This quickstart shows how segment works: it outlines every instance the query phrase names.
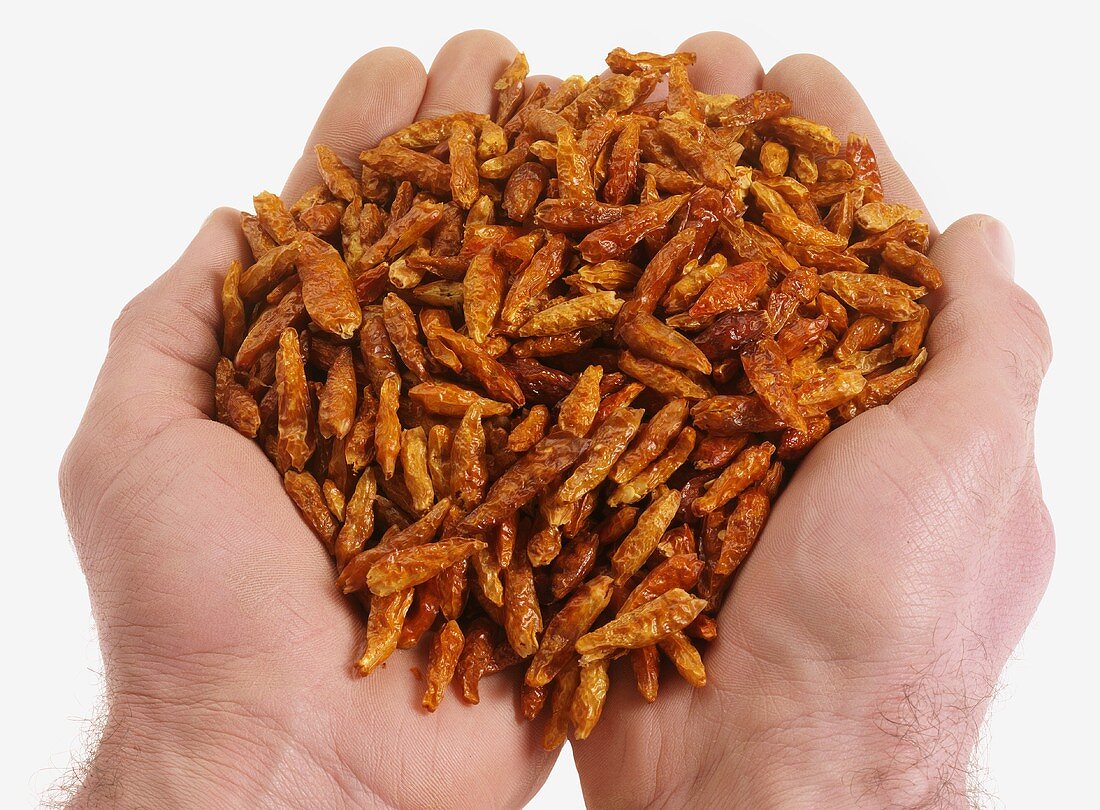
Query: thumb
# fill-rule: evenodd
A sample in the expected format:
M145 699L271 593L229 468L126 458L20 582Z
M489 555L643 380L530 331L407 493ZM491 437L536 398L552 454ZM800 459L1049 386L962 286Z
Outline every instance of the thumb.
M966 424L987 419L1006 429L1031 421L1043 377L1050 362L1052 349L1048 327L1035 300L1013 281L1014 255L1011 237L1003 224L987 215L971 215L951 225L934 244L929 256L941 269L946 283L930 300L934 318L928 334L929 361L919 381L919 393L905 392L892 403L900 415L914 420ZM1021 431L1030 440L1030 431Z
M207 419L213 412L212 372L220 354L219 338L221 326L220 289L229 262L247 256L247 247L239 228L239 212L226 208L211 213L184 253L170 269L124 307L112 328L106 359L95 384L79 428L62 461L60 479L62 501L71 523L79 523L79 515L89 514L99 496L131 456L147 444L172 421L192 418Z

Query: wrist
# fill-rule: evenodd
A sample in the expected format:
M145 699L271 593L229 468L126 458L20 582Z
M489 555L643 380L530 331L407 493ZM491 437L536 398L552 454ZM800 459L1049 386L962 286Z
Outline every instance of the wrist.
M96 751L82 774L82 785L74 792L71 808L176 806L249 807L259 804L290 806L338 803L348 799L336 779L294 741L284 729L230 708L215 706L168 706L148 698L129 698L112 706Z
M787 734L780 731L750 745L746 756L738 760L729 760L729 772L734 776L718 779L708 795L737 797L728 806L739 807L800 808L805 807L914 807L968 808L966 756L959 768L954 754L941 756L942 752L909 750L907 745L881 744L869 747L865 741L845 737L843 733L821 729L809 733Z
M742 728L755 729L703 761L699 777L687 790L695 796L709 796L716 806L785 808L850 806L968 808L970 761L978 717L947 717L915 702L921 698L908 693L896 701L886 701L865 712L837 714L832 710L792 705L790 716L777 715L775 703L768 707L768 727L748 721Z

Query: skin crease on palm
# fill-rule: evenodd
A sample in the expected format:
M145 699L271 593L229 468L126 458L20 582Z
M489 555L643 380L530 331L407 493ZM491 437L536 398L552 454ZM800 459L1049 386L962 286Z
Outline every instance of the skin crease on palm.
M947 281L931 300L936 317L928 337L930 359L920 380L890 404L868 412L821 441L793 476L719 616L720 636L705 653L709 685L696 691L667 669L656 704L641 701L626 670L615 670L605 716L590 739L574 748L586 801L594 807L967 806L967 767L991 690L1045 588L1053 557L1053 537L1032 455L1032 421L1038 389L1051 355L1046 326L1033 300L1012 282L1012 242L1000 223L972 215L935 237L931 254ZM212 419L212 372L218 356L220 280L231 259L247 255L234 211L213 213L177 264L126 307L113 327L106 361L60 472L63 503L90 592L104 658L109 708L104 740L85 771L75 804L241 806L519 806L539 789L555 759L537 745L541 724L517 723L512 678L487 678L477 708L449 696L432 716L418 708L423 685L408 673L424 653L398 653L385 668L363 680L349 667L363 640L362 622L332 586L331 563L283 491L279 476L258 447ZM388 48L369 53L352 66L329 100L284 191L290 199L316 181L311 146L328 143L351 162L362 148L414 119L460 109L490 112L493 82L517 48L498 34L468 31L447 42L428 72L409 52ZM789 56L765 74L749 46L729 34L707 33L680 45L699 54L691 76L701 91L747 93L761 86L790 94L798 114L868 136L879 156L887 199L926 209L892 158L858 94L833 66L815 56Z

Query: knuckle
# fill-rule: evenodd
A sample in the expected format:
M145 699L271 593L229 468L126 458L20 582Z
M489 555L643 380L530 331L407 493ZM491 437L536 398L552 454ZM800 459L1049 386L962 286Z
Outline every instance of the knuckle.
M1022 408L1017 388L1008 378L1002 375L996 378L996 382L988 388L978 402L972 413L981 413L982 417L973 421L983 423L984 429L988 431L988 440L1000 447L1012 459L1023 459L1030 453L1031 439L1031 432L1025 415L1026 409Z
M1041 385L1052 356L1051 339L1046 321L1038 305L1032 297L1018 285L1009 284L999 302L1002 313L995 316L994 327L997 333L995 344L997 352L995 359L1001 372L998 376L1008 391L1007 399L1016 406L1024 419L1029 420L1036 407Z
M1004 447L1010 457L1016 459L1024 459L1031 454L1031 435L1028 423L1011 392L1006 390L996 398L991 408L989 424L993 430L992 437Z
M77 484L81 477L80 447L81 437L79 431L70 442L63 455L58 470L58 485L64 510L68 513L75 497Z
M1009 379L1003 375L989 375L979 384L972 385L961 397L958 385L959 373L972 379L975 371L969 362L930 387L922 379L913 386L914 396L906 397L904 392L892 403L908 420L915 434L925 431L929 420L933 419L949 431L951 446L961 452L985 454L994 452L999 457L1014 459L1013 463L1024 459L1030 452L1030 432L1022 410L1017 403L1017 395Z
M105 412L89 412L64 454L58 470L59 489L64 512L74 541L81 550L90 538L104 537L104 527L127 523L125 517L141 513L161 492L155 488L163 485L164 476L156 474L160 467L181 469L192 451L181 443L180 422L147 424L138 428L138 420L148 420L147 403L131 397Z
M971 426L975 434L981 441L1015 446L1017 438L1023 434L1021 417L1013 402L1012 393L1003 381L999 381L980 392L960 410L959 417L964 420L961 424Z
M1031 543L1037 554L1044 559L1052 562L1055 553L1056 543L1054 525L1048 508L1039 493L1035 493L1034 522L1034 530L1031 534Z
M140 322L147 307L149 292L147 288L126 303L114 320L109 335L109 347L115 345L120 337L127 333L136 323Z
M1023 577L1043 588L1049 579L1056 553L1055 529L1048 508L1043 500L1037 471L1032 467L1026 474L1013 499L1014 507L1007 512L1004 519L1004 529L1008 541L1002 552L1009 555L1009 561Z
M74 541L79 543L84 536L89 516L94 510L94 494L101 492L109 480L110 475L107 464L100 449L96 447L97 442L88 436L83 426L77 432L64 453L58 469L58 485L63 511Z
M1043 375L1034 362L1021 356L1018 352L1007 350L1004 365L1010 382L1006 385L1010 390L1010 399L1018 408L1021 415L1033 413L1037 406L1037 401Z
M945 362L961 364L969 368L979 364L983 388L994 392L1008 404L1014 404L1025 413L1033 411L1046 370L1051 360L1051 341L1046 321L1034 299L1023 289L1009 282L998 282L987 298L980 301L950 302L937 314L930 331L930 338L936 341L948 340L942 355Z
M993 405L985 414L958 425L949 450L950 457L960 462L968 477L984 490L1001 491L1006 482L1016 476L1020 467L1026 463L1031 451L1031 444L1028 432L1023 425L1016 408Z
M1018 285L1012 284L1008 292L1008 301L1010 309L1022 328L1020 332L1025 344L1034 351L1039 364L1040 378L1051 362L1053 350L1049 326L1039 305L1029 293Z
M1040 496L1036 509L1036 517L1037 529L1034 534L1032 541L1035 554L1044 572L1044 579L1048 579L1053 568L1057 545L1054 525L1048 508Z

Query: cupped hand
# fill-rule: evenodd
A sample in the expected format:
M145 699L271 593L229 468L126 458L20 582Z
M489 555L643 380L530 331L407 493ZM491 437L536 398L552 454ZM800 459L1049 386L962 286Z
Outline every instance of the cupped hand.
M931 254L947 282L931 299L935 319L928 335L929 360L919 380L895 399L831 433L805 459L778 500L761 539L737 576L718 620L720 633L705 655L709 684L695 691L668 669L656 704L643 703L626 668L615 682L600 726L575 752L586 798L592 806L730 807L967 806L967 769L988 697L1044 590L1052 564L1053 536L1033 458L1032 422L1038 390L1052 351L1045 324L1034 301L1014 283L1011 240L1001 223L972 215L935 237ZM925 208L894 160L857 92L832 65L815 56L790 56L765 75L750 48L729 34L703 34L679 47L699 54L691 76L701 91L746 93L764 86L790 95L799 114L829 124L842 136L851 130L868 136L879 157L887 200Z
M642 703L623 673L595 734L574 752L588 801L599 806L843 806L963 802L967 765L988 694L1044 588L1052 556L1052 537L1031 455L1030 420L1050 349L1045 327L1032 301L1011 280L1012 248L1002 225L972 216L937 237L932 252L948 283L935 295L928 364L919 382L892 402L831 433L805 460L782 497L720 615L721 635L706 653L710 684L696 691L666 672L657 704ZM102 643L110 702L109 723L80 795L124 806L174 798L190 804L296 804L517 805L537 790L554 760L537 747L538 728L516 722L510 683L490 677L476 710L449 700L430 718L417 711L420 686L405 670L420 660L406 653L364 681L348 667L362 643L361 619L332 586L330 562L285 496L278 476L257 446L212 420L212 371L218 356L218 290L228 262L245 254L235 212L215 212L175 267L125 309L113 331L108 358L62 469L64 505L89 583ZM501 37L475 31L447 43L428 76L412 55L393 49L372 52L348 71L323 114L284 194L291 199L314 182L312 144L326 142L352 162L360 149L415 118L457 109L490 110L492 82L516 50ZM783 90L806 116L869 136L880 158L888 198L924 207L888 153L860 98L834 68L813 57L791 57L764 76L753 53L733 37L708 33L681 46L700 55L692 77L704 91L746 93L760 86Z
M423 685L409 675L410 667L424 664L414 653L399 653L367 680L353 673L350 663L361 653L363 621L334 585L331 561L285 494L280 477L257 445L213 420L213 371L219 355L221 281L230 260L247 256L236 211L214 212L177 264L125 308L113 328L107 357L83 419L61 467L61 486L65 510L88 583L102 646L110 712L99 751L89 766L79 799L119 806L337 806L515 806L527 800L544 780L555 758L537 745L537 728L517 722L512 684L497 677L482 682L482 705L472 708L450 698L430 717L419 708ZM415 56L397 49L376 50L357 61L335 88L283 193L291 200L316 181L312 145L326 143L352 163L360 150L415 119L458 109L491 112L492 84L517 50L497 34L470 31L447 42L427 74Z

